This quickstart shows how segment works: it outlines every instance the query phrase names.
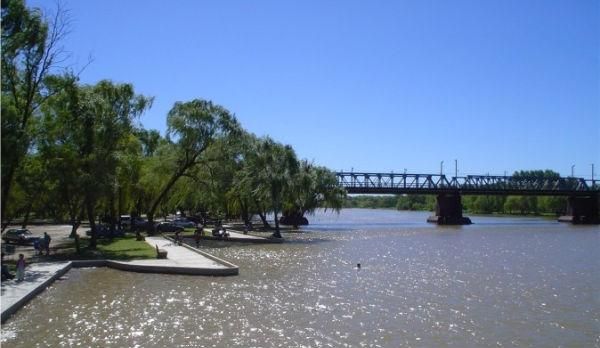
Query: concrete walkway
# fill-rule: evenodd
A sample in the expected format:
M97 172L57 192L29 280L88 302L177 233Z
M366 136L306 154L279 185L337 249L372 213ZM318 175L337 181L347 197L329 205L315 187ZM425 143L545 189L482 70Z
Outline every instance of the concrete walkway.
M218 237L212 236L212 229L204 228L204 236L201 238L204 240L216 240L228 242L233 242L256 243L282 243L284 238L267 238L259 236L248 234L244 234L238 231L230 229L227 225L225 225L226 231L230 234L229 238L225 239Z
M151 259L131 261L125 263L133 263L141 265L165 265L175 267L200 268L213 269L225 269L238 268L237 266L226 261L194 248L186 244L176 245L173 240L162 237L145 237L147 243L154 247L158 246L158 248L167 251L167 259L157 260Z
M53 282L67 272L72 267L71 262L59 262L55 263L36 263L29 265L26 269L24 281L18 282L14 279L1 282L0 291L1 321L3 323L6 319L27 302L41 292Z
M170 240L160 237L146 237L146 242L152 246L167 251L167 259L154 259L127 261L99 260L59 262L51 263L34 263L27 266L24 281L9 280L1 283L0 305L1 309L1 322L3 322L30 300L67 272L73 267L77 268L84 267L109 267L121 270L138 272L218 276L235 275L239 274L239 267L209 254L186 245L176 245Z

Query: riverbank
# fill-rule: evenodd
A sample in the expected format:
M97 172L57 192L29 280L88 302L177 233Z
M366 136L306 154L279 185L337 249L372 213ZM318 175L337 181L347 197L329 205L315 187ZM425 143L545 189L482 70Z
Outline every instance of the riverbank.
M24 280L19 282L14 279L1 282L0 302L2 310L1 319L2 323L28 302L65 274L72 268L99 267L107 267L124 271L148 273L154 273L213 276L227 276L239 274L239 266L187 245L177 245L173 240L160 237L146 237L144 243L152 250L160 250L166 253L166 259L156 259L156 252L154 252L155 259L148 258L129 261L122 261L105 259L85 260L75 260L59 262L36 262L29 265L26 270Z

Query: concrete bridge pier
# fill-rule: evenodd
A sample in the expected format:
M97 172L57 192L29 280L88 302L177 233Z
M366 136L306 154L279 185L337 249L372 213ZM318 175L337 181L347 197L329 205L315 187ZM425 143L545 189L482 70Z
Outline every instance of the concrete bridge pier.
M559 217L558 221L563 222L569 222L575 224L600 224L600 220L598 208L599 208L598 195L591 195L589 196L571 196L568 198L567 211L566 215Z
M436 223L439 225L463 225L472 223L468 217L463 217L462 212L462 206L460 193L456 192L457 193L446 193L437 195L436 201L436 212L435 216L431 216L426 220L429 222Z

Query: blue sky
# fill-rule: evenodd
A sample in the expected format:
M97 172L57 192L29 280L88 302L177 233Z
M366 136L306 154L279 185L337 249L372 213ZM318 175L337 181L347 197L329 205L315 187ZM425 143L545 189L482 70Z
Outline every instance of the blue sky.
M569 176L573 164L577 176L591 177L591 163L596 163L596 173L600 173L600 1L508 1L249 1L63 0L73 19L71 35L64 42L76 67L82 67L90 54L94 60L81 75L83 83L94 83L102 79L133 83L139 93L155 97L154 106L140 119L143 126L165 131L167 113L175 102L204 97L231 110L247 130L292 145L300 156L335 170L416 172L437 173L443 160L445 174L454 174L454 159L459 161L459 174L505 174L521 169L552 169ZM27 2L31 5L54 9L55 0Z

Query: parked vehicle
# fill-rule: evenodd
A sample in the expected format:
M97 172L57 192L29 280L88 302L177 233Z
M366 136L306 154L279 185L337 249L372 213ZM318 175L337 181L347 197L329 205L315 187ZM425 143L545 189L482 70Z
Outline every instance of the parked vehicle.
M192 216L186 216L185 218L190 221L196 224L203 224L204 222L204 218L200 216L195 216L196 215Z
M132 217L128 215L124 215L120 217L121 223L122 228L126 230L133 230L140 229L140 226L146 226L143 224L147 223L147 220L140 217Z
M131 228L132 226L132 220L131 216L127 215L123 215L121 216L120 217L120 223L122 227L122 228L127 230Z
M219 226L212 230L212 234L213 236L226 239L229 238L230 234L226 231L225 227L221 226Z
M161 222L157 224L156 229L157 231L162 232L181 232L185 229L182 227L177 225L172 222L168 221L164 222Z
M151 224L149 221L140 218L140 219L135 221L130 230L133 232L140 231L145 231L150 230ZM153 224L156 225L156 223Z
M180 227L185 228L195 228L196 226L197 225L193 222L185 218L177 218L172 221L173 223L174 224Z
M2 240L6 243L12 243L29 245L33 245L33 243L42 237L34 235L27 229L9 229L2 234Z
M104 238L123 237L124 235L124 230L116 228L115 229L111 234L110 225L100 224L96 226L96 234L97 238ZM91 236L91 230L87 230L86 233L87 236Z

